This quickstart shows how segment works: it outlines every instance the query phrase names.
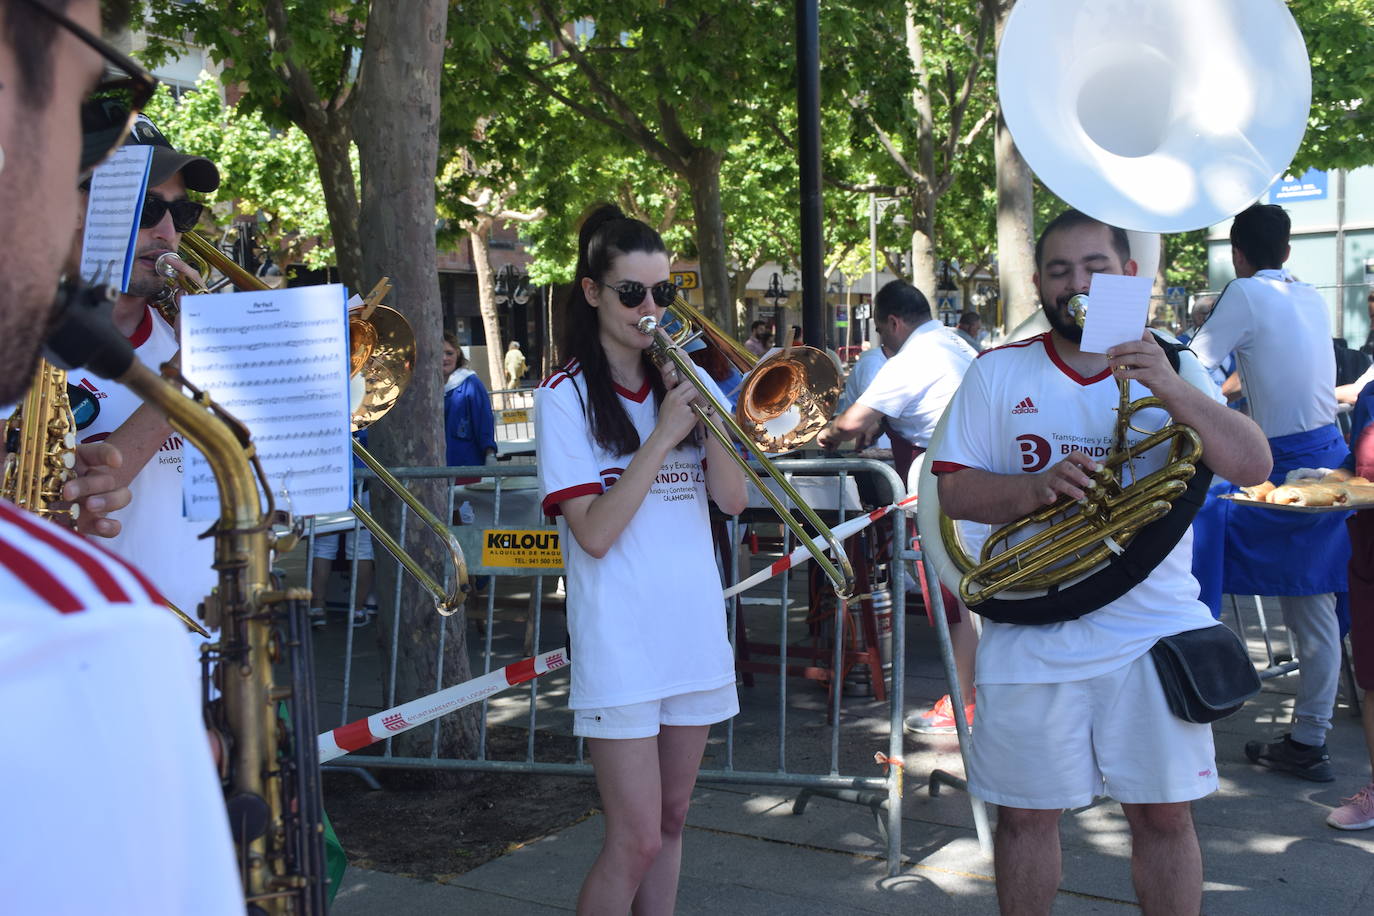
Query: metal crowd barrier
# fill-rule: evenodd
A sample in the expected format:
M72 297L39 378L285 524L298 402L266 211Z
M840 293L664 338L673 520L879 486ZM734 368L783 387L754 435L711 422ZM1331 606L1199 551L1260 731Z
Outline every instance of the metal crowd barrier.
M532 453L534 437L534 388L529 388L493 390L490 394L491 406L496 425L495 434L499 455Z
M921 559L906 543L907 515L897 510L873 524L891 528L891 684L882 712L886 735L870 721L863 727L845 709L843 618L837 602L831 633L831 692L822 706L817 687L790 681L787 661L806 618L806 607L790 608L795 588L791 570L782 572L774 582L727 600L727 623L733 646L743 602L765 589L776 598L776 677L756 674L755 687L740 686L741 715L716 731L699 777L701 782L792 788L801 792L793 811L800 814L811 794L867 804L886 837L889 875L900 871L903 780L903 686L905 678L905 594L901 575L902 559ZM401 468L392 472L400 479L466 476L487 478L481 484L450 488L447 519L464 500L474 503L477 524L453 527L464 547L470 575L494 577L479 612L485 625L476 641L470 628L468 650L474 675L489 672L519 658L564 645L562 623L547 627L544 612L545 578L564 572L547 551L540 551L541 536L557 531L539 513L531 464L474 468ZM565 668L483 701L478 747L474 760L439 757L438 722L432 726L429 757L396 756L388 738L380 756L352 753L330 766L504 771L556 774L592 774L579 740L575 763L540 761L534 756L534 735L539 728L571 736L571 718L562 699L554 706L546 697L568 684ZM316 642L316 668L322 689L341 673L338 723L321 711L321 724L329 729L413 698L396 695L396 632L392 633L390 658L382 660L377 674L384 688L354 682L367 647L354 635L365 631L348 628L339 658L328 658L332 644ZM862 511L850 508L857 475L876 485L879 506L904 498L906 489L891 467L871 459L784 459L776 465L790 477L801 474L810 484L807 500L831 503L838 521ZM530 588L526 645L516 650L496 644L497 585L510 577L526 577ZM529 733L524 760L488 760L487 729L499 712L509 722L518 714ZM736 581L743 523L738 516L727 523L723 585ZM937 607L934 614L947 681L957 686L947 623ZM818 718L828 731L825 748L799 738ZM356 559L350 566L350 610L359 605ZM986 820L976 799L974 807L980 840L986 844ZM320 531L337 530L347 522L339 518L318 522ZM783 557L795 546L787 529L780 526ZM531 548L523 558L500 548L523 543ZM375 706L356 699L365 692L379 699ZM800 759L808 756L820 762L809 766ZM961 753L968 734L960 733Z

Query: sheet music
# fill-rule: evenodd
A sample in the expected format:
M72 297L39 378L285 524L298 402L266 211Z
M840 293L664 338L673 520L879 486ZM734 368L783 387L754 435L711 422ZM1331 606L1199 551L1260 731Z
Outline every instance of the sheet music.
M347 511L352 501L352 455L348 391L349 357L345 288L338 284L278 290L191 296L181 299L182 373L249 428L279 508L287 508L281 489L290 492L290 510L298 516ZM213 477L205 458L188 443L184 492L188 518L208 521L218 516L219 504Z
M1097 273L1092 276L1088 296L1090 302L1080 347L1083 352L1101 353L1118 344L1141 339L1146 325L1153 278Z
M121 147L93 172L83 234L81 275L87 282L116 284L120 290L128 289L134 257L135 244L153 147L135 144Z

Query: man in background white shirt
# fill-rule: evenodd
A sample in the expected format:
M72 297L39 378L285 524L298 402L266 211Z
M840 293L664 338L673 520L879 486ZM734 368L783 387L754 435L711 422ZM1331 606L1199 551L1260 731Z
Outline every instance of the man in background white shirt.
M883 286L875 295L874 312L883 346L895 354L882 365L854 403L833 419L816 441L829 450L850 439L858 439L862 447L885 429L891 441L894 463L909 492L915 492L920 465L917 459L924 453L941 416L977 353L954 332L933 318L927 298L911 284L896 279ZM966 608L946 589L944 599L966 718L973 720L973 682L977 635ZM953 712L948 694L937 701L930 710L907 717L905 729L913 733L946 733L954 731Z
M1299 282L1282 266L1289 256L1290 218L1280 206L1256 204L1236 216L1231 228L1232 260L1238 278L1227 286L1189 345L1208 369L1216 367L1234 352L1250 415L1268 438L1274 462L1272 479L1281 484L1287 472L1299 468L1335 468L1349 452L1336 425L1335 364L1328 304L1312 285ZM1327 782L1334 778L1325 743L1337 690L1341 654L1335 592L1344 592L1350 547L1343 514L1299 515L1227 503L1221 592L1230 594L1278 596L1284 619L1297 641L1302 673L1291 732L1272 742L1249 741L1245 752L1252 762L1312 781ZM1300 544L1301 559L1292 551Z

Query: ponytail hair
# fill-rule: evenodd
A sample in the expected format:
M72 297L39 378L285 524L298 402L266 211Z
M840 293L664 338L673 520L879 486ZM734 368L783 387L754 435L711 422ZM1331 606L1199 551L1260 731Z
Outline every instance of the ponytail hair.
M576 275L565 306L564 333L560 352L578 361L588 392L588 419L593 437L600 447L615 454L627 455L636 452L641 444L640 436L616 394L608 362L601 344L596 310L588 301L583 289L583 278L601 284L618 256L634 252L666 254L666 247L659 233L640 220L629 218L614 204L602 204L591 211L580 227ZM656 405L661 404L665 391L661 375L653 365L646 351L643 357Z

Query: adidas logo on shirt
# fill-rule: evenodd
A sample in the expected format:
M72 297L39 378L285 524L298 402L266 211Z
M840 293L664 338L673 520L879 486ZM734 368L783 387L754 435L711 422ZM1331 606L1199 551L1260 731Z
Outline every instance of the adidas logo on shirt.
M1038 413L1038 409L1033 403L1030 397L1026 397L1012 408L1011 412L1013 415Z

